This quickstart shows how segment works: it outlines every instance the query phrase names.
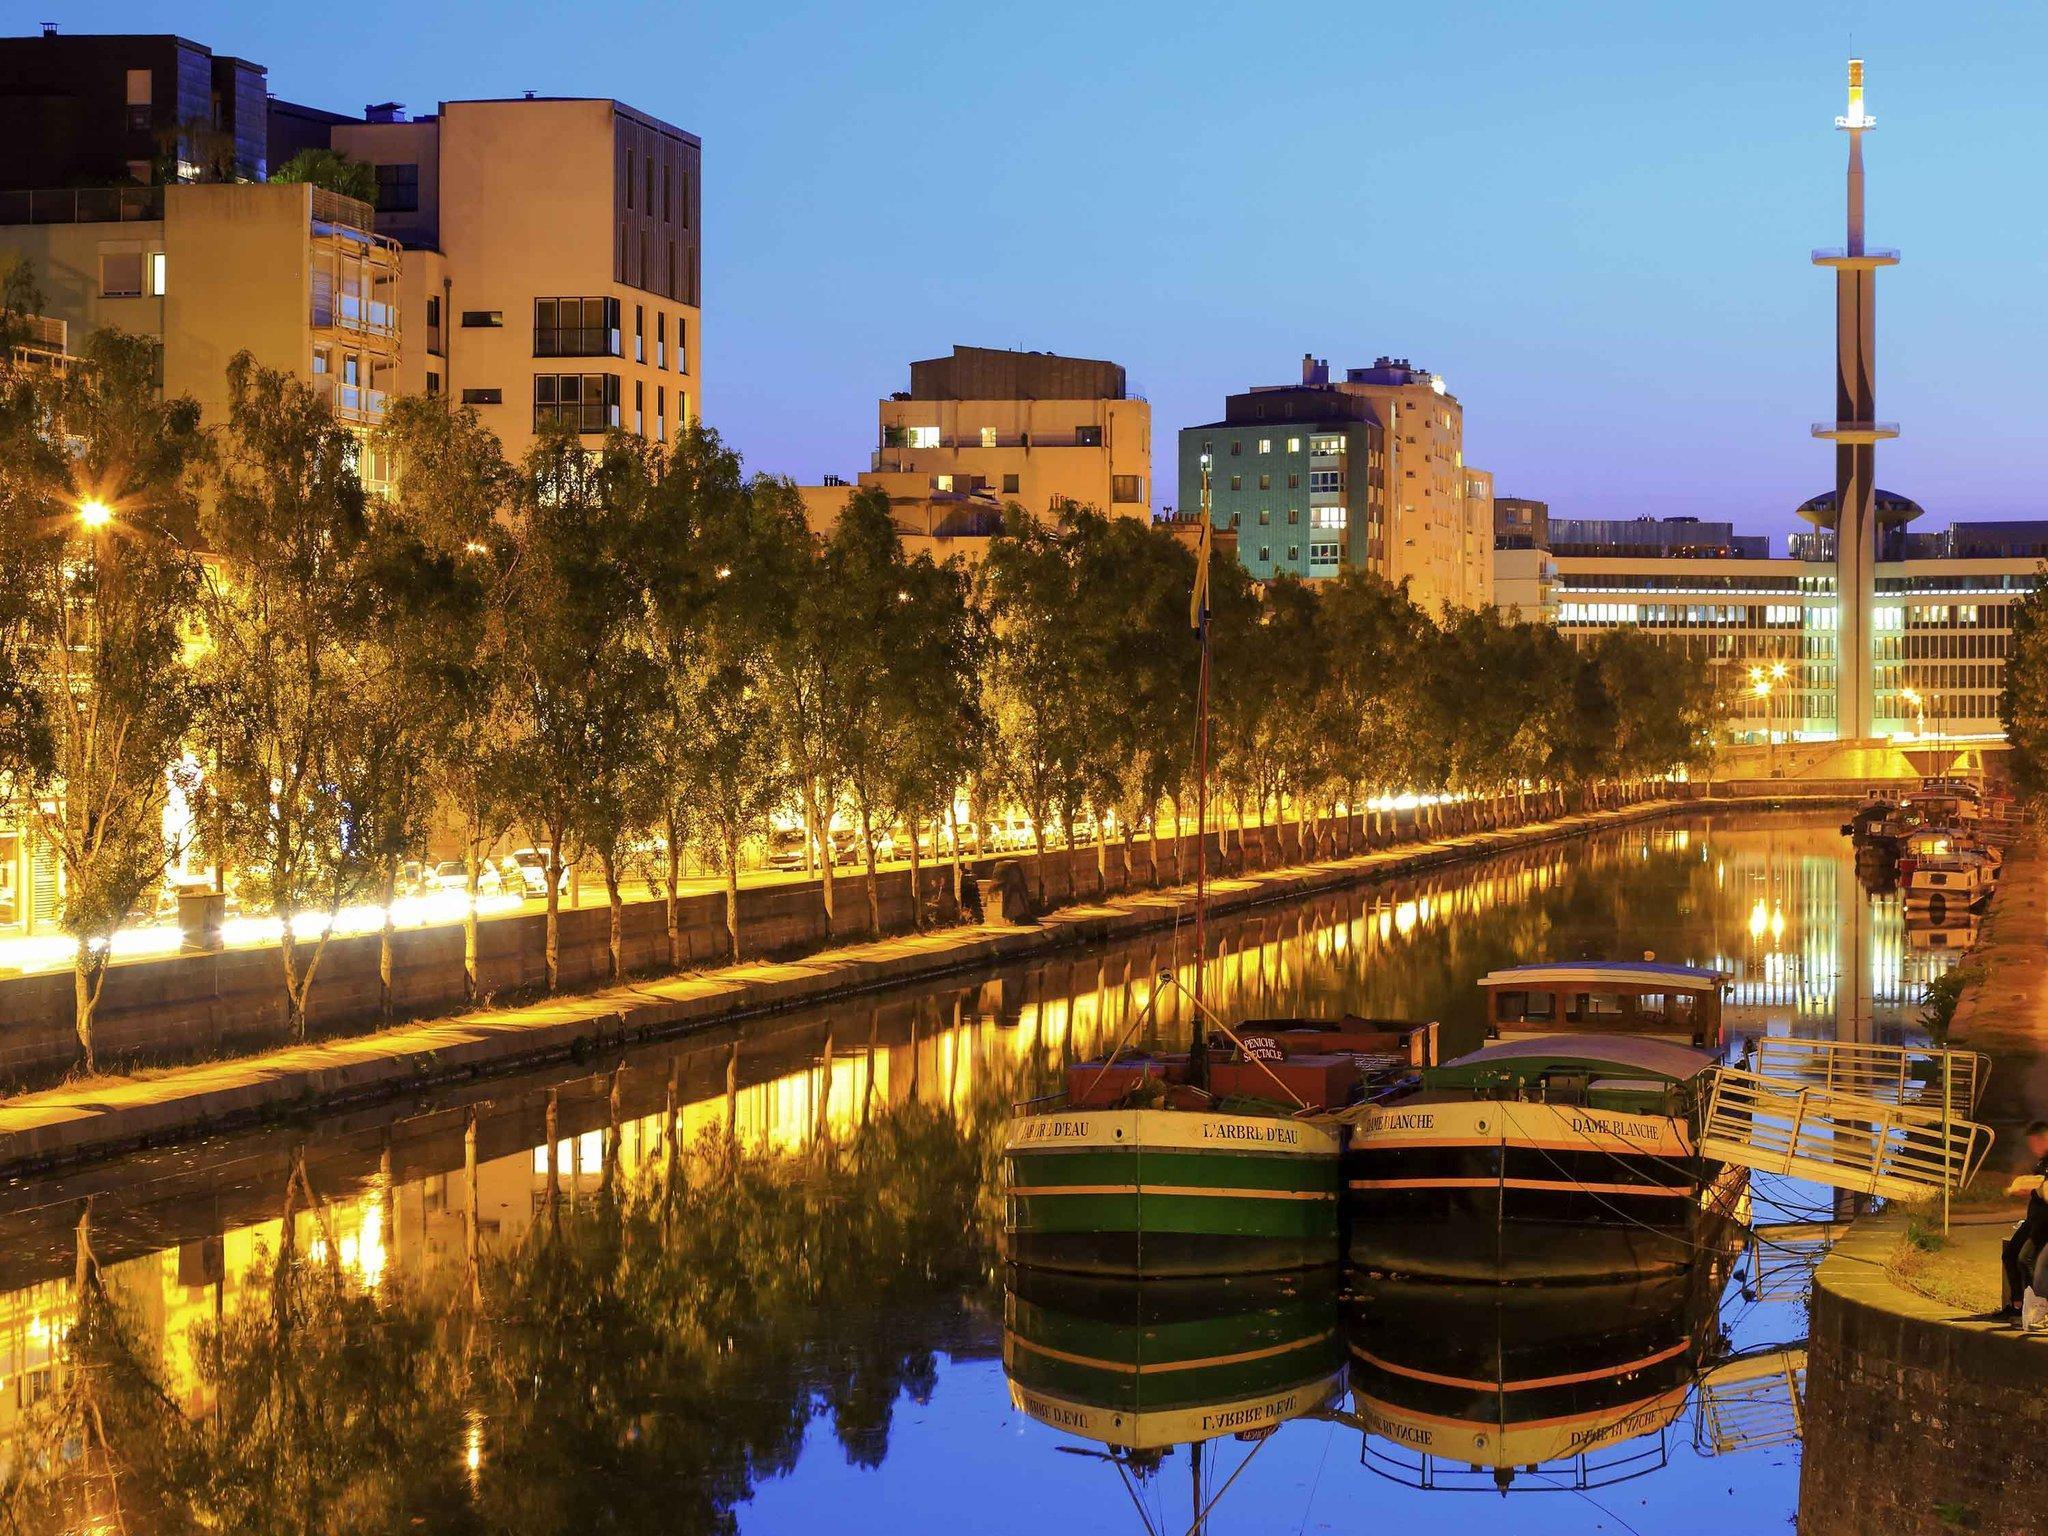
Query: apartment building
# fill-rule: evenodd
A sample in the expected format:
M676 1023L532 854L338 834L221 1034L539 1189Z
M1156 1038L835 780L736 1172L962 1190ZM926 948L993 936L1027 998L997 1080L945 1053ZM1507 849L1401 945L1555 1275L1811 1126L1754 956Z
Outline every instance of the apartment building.
M1634 627L1708 663L1718 673L1737 739L1834 740L1839 732L1840 603L1832 538L1826 531L1794 537L1790 555L1772 556L1766 536L1734 535L1730 526L1680 518L1603 523L1550 517L1549 554L1555 563L1556 623L1581 645L1613 627ZM1999 738L1999 703L2014 607L2037 585L2048 522L1964 523L1932 534L1907 534L1903 525L1919 508L1888 495L1891 514L1876 566L1870 684L1876 735L1897 740ZM1510 584L1502 578L1498 600L1506 606Z
M162 348L162 387L195 398L209 422L225 418L227 363L245 349L266 367L300 373L328 397L342 421L365 432L377 422L389 391L401 387L400 248L374 231L370 205L307 184L171 184L166 185L0 191L0 257L28 261L43 297L43 312L78 336L106 326L155 339ZM366 456L365 478L378 483L382 471Z
M1151 423L1149 403L1129 392L1124 369L1115 363L1043 353L956 346L950 356L912 362L910 388L878 402L879 438L869 473L913 477L937 495L984 493L1044 517L1064 502L1090 506L1109 515L1149 517L1151 492Z
M1494 498L1492 579L1494 604L1506 614L1535 622L1556 622L1556 565L1549 546L1549 511L1547 502L1517 497Z
M1217 530L1235 534L1238 557L1256 581L1286 574L1308 581L1334 576L1349 568L1389 574L1385 533L1386 462L1385 433L1372 404L1363 398L1311 383L1254 389L1227 397L1223 420L1183 429L1179 435L1180 494L1184 510L1198 513L1206 469L1210 518Z
M395 102L368 107L363 118L327 123L328 147L377 168L376 231L403 246L400 309L413 318L397 386L404 391L449 392L477 409L516 458L545 421L562 421L588 435L618 427L663 442L701 413L701 144L695 136L610 99L522 97L443 102L436 113L411 119ZM305 109L282 105L302 124Z

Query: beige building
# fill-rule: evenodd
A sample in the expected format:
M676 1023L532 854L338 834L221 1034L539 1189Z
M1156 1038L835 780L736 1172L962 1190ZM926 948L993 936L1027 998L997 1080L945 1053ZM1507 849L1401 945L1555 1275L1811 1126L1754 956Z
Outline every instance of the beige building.
M1326 360L1304 358L1304 382L1332 384L1339 391L1371 400L1386 433L1386 570L1390 580L1409 582L1411 595L1430 612L1443 605L1473 606L1491 599L1492 541L1491 476L1468 469L1463 458L1463 406L1448 390L1442 377L1412 366L1406 359L1378 358L1371 367L1347 369L1342 379L1331 380Z
M893 522L908 556L923 554L941 562L956 557L971 565L983 559L990 538L1000 530L1003 502L986 491L934 490L928 476L912 472L871 471L860 474L857 485L834 478L819 486L798 486L809 528L817 537L827 536L857 489L879 488L888 495Z
M587 434L617 426L661 442L702 411L700 356L701 145L695 137L610 99L529 98L444 102L435 115L409 120L395 103L371 107L362 121L334 122L327 131L333 149L378 168L377 230L405 246L401 301L410 325L399 385L407 390L449 391L478 409L515 459L531 444L538 423L556 418Z
M987 494L1000 503L1014 503L1043 516L1063 501L1089 506L1111 515L1149 517L1151 494L1151 422L1148 402L1128 394L1124 368L1113 363L1045 354L957 346L950 356L911 363L911 388L879 403L879 443L870 463L873 473L911 477L935 496Z
M161 344L164 389L195 398L210 422L225 416L227 363L245 349L266 367L308 376L327 396L344 422L366 431L380 416L388 393L401 386L402 301L399 245L374 231L370 205L304 184L269 183L100 188L0 194L0 251L30 262L48 317L64 322L74 337L105 326L153 338ZM366 479L379 481L378 466L366 462Z

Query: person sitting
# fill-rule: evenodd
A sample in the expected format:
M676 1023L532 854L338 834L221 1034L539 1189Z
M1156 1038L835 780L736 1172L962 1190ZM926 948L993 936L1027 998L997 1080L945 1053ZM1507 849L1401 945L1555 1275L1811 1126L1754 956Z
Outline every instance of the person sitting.
M2006 1188L2009 1194L2027 1193L2029 1197L2025 1213L2003 1245L2001 1259L2004 1277L2000 1317L2017 1317L2033 1274L2036 1260L2048 1252L2048 1195L2044 1195L2044 1181L2048 1181L2048 1120L2035 1120L2026 1127L2025 1144L2033 1160L2032 1173L2015 1177Z

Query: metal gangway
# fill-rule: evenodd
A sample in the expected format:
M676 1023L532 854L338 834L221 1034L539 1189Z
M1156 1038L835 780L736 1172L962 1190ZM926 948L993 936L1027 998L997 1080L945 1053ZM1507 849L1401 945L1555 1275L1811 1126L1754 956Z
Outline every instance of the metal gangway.
M1748 1064L1757 1074L1895 1104L1918 1104L1938 1113L1943 1105L1943 1073L1947 1074L1947 1106L1952 1113L1967 1116L1981 1101L1992 1068L1988 1057L1974 1051L1772 1036L1759 1038Z
M1949 1105L1914 1096L1903 1102L1729 1066L1714 1073L1699 1141L1699 1154L1723 1162L1885 1198L1911 1200L1960 1190L1979 1169L1993 1141L1990 1128L1966 1119L1952 1084Z
M1803 1433L1802 1408L1808 1351L1802 1345L1732 1359L1705 1372L1700 1381L1695 1422L1697 1447L1713 1455L1770 1448L1799 1441Z

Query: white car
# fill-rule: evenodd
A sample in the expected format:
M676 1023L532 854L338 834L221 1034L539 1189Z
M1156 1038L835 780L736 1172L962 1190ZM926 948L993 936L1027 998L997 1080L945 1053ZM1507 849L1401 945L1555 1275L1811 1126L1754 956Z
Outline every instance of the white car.
M546 896L548 855L531 847L512 851L502 862L505 880L528 896ZM564 892L568 885L568 871L566 865L556 875L556 889Z
M444 860L431 867L424 877L424 889L433 892L466 893L468 886L468 872L465 860ZM478 875L478 893L485 895L496 895L503 889L504 879L497 867L486 861L480 864Z

